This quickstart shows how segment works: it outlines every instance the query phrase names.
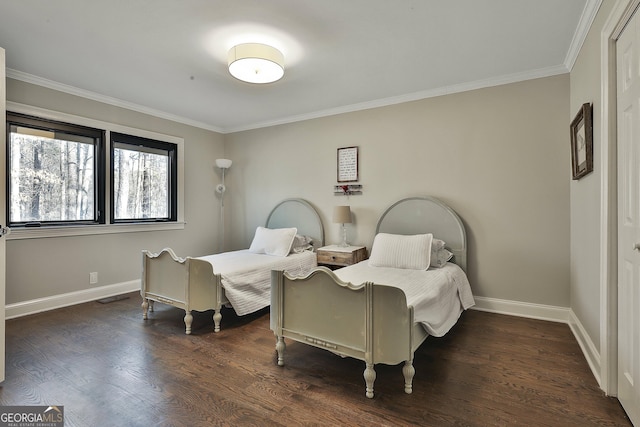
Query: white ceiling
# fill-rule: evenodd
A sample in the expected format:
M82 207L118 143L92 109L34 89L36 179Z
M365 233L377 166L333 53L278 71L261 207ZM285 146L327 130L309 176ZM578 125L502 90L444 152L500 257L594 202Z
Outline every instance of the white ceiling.
M224 133L413 100L437 95L569 72L601 0L110 0L0 0L0 46L6 50L7 76ZM246 42L270 43L285 54L285 75L280 81L265 85L252 85L235 80L227 71L227 50L234 45Z

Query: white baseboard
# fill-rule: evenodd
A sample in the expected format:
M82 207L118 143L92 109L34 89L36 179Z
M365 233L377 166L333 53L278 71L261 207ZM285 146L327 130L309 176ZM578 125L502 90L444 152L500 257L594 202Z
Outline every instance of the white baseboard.
M536 304L482 297L475 297L476 305L471 309L496 313L556 322L567 323L576 339L591 370L599 385L601 385L600 374L601 367L600 356L598 350L574 312L569 308Z
M140 280L132 280L134 281L125 282L57 295L6 305L5 310L5 318L10 319L64 307L131 292L133 291L140 290Z
M474 297L476 304L472 309L496 313L556 322L569 323L569 308L529 303L476 296Z
M569 326L577 340L580 347L588 363L590 368L600 387L602 388L600 373L601 371L601 364L600 353L589 336L581 323L572 310L570 310Z
M574 335L596 379L600 384L600 355L596 347L574 312L568 308L475 296L476 305L472 309L476 310L556 322L567 323ZM5 309L5 318L10 319L64 307L140 290L140 280L131 281L99 287L7 305Z

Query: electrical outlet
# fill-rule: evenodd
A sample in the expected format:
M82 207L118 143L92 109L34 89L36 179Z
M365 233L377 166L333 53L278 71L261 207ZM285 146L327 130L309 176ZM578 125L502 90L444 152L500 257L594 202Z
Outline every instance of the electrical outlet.
M98 273L96 272L91 272L90 275L90 284L97 284L98 282Z

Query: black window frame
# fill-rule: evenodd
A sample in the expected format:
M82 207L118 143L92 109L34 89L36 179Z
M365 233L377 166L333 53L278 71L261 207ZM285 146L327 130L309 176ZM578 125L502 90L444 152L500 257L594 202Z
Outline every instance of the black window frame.
M105 190L106 178L105 140L106 130L55 120L48 119L25 114L6 111L6 167L7 171L6 190L7 201L6 206L6 218L10 227L19 228L33 227L97 225L105 224ZM10 165L11 159L11 126L26 127L51 132L63 132L69 134L92 138L95 146L93 165L94 169L94 220L35 221L11 221L11 205L10 201L11 193Z
M178 212L178 144L117 132L110 132L109 166L110 170L110 187L109 191L110 203L110 224L137 223L177 222ZM139 218L115 219L115 188L114 181L115 175L114 152L116 144L121 145L129 145L133 151L138 147L142 147L160 150L167 152L169 161L168 168L169 190L168 199L168 216L165 218Z

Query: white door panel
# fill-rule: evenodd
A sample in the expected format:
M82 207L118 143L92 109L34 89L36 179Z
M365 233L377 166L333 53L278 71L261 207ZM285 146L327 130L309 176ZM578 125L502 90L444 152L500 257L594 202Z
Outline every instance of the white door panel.
M618 159L618 352L618 398L634 425L640 426L640 252L634 248L640 243L640 62L640 14L635 14L619 38L616 45L617 63Z

